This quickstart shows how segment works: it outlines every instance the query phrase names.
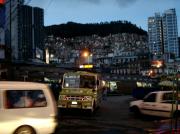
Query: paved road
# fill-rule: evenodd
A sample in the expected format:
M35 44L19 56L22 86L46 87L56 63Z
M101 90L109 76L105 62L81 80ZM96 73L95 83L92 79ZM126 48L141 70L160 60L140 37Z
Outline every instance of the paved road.
M131 97L129 96L110 96L112 97L107 97L107 100L103 102L101 107L96 111L94 115L90 116L89 116L87 112L79 110L69 110L61 111L59 117L59 125L55 134L83 134L81 133L88 134L140 134L145 134L147 130L153 130L157 128L157 123L161 121L161 120L155 118L149 117L136 117L131 113L130 113L128 108Z

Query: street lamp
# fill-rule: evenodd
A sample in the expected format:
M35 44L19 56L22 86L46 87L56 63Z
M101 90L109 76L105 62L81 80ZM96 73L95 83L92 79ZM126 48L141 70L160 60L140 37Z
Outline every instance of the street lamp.
M88 56L89 58L89 51L84 51L83 53L83 57L87 58Z
M86 50L81 51L80 57L78 58L80 58L79 61L79 68L84 68L88 69L93 68L92 59L93 54L91 53L90 52L90 51L86 49Z
M84 51L82 54L82 55L85 59L86 60L87 58L87 64L90 64L90 58L92 58L92 53L91 53L88 51Z

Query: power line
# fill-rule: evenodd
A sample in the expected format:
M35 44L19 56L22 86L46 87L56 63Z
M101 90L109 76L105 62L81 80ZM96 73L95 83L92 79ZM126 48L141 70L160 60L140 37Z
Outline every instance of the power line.
M53 1L54 0L50 0L46 8L44 9L47 10L48 10L48 9L51 5Z
M28 0L24 3L27 5L33 0Z

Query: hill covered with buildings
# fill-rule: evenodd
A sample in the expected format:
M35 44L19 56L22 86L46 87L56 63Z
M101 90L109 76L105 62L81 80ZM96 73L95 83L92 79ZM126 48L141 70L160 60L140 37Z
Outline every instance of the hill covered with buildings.
M133 24L127 21L116 21L114 22L107 22L92 24L81 24L72 22L68 22L67 24L56 25L50 26L45 27L46 36L45 43L45 47L48 51L50 63L61 64L69 64L72 66L77 66L80 64L85 64L92 63L94 66L102 68L108 68L108 72L122 74L138 74L142 68L149 68L149 56L148 52L149 52L147 39L147 32ZM84 49L88 49L91 54L88 58L83 57L82 54Z

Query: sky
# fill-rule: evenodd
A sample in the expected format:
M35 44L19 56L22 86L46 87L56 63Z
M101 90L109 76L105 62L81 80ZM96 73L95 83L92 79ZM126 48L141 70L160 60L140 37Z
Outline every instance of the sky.
M70 21L84 24L87 23L94 23L107 22L121 20L125 20L137 25L139 27L147 31L148 25L147 26L147 21L148 17L153 16L156 12L160 12L161 14L166 10L171 8L175 8L176 10L178 25L178 35L180 35L180 0L27 0L25 1L30 1L29 5L43 8L44 10L44 22L45 26L57 24L61 24L66 23Z

